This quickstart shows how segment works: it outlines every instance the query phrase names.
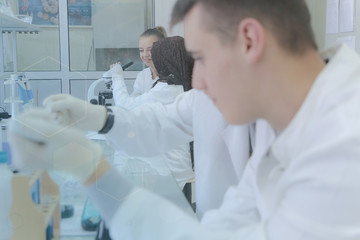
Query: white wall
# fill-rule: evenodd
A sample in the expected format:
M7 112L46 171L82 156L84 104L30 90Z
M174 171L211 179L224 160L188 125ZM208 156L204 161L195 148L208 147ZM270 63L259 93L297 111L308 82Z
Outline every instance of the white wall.
M112 4L107 1L95 1L93 7L94 11L92 22L94 30L94 44L95 48L138 48L138 37L143 31L145 18L143 14L133 14L137 12L144 13L145 11L145 5L143 0L133 0L131 1L127 1L126 4ZM110 18L107 16L114 16L114 18Z
M358 0L335 0L338 4L338 15L334 17L337 18L338 22L338 26L336 26L336 27L338 31L333 33L327 33L326 36L326 47L330 47L338 43L339 42L347 42L348 38L355 38L355 49L359 54L360 52L360 30L359 26L360 16L360 1ZM353 29L352 31L347 31L341 32L340 30L340 26L343 22L342 21L342 17L344 17L348 19L346 20L352 19L354 24ZM343 15L347 16L343 16L341 13L341 3L346 3L351 4L353 3L355 5L348 5L350 6L345 5L347 12ZM351 14L350 8L353 8L353 14ZM333 17L335 16L330 16Z
M326 0L306 0L308 6L310 11L311 17L312 22L311 20L312 27L314 31L315 39L317 43L319 50L321 50L325 48L325 42L326 14Z
M360 20L360 0L306 0L309 7L312 18L312 24L315 34L316 40L319 46L319 51L324 49L335 45L343 39L344 42L348 41L347 37L348 38L355 38L355 50L360 54L360 28L358 27ZM348 11L349 12L345 14L348 19L353 19L354 27L352 31L340 32L340 25L342 24L342 20L341 7L342 3L352 4L351 7L345 5ZM329 15L327 15L327 3L333 3L338 7L335 7L336 11L329 11ZM327 33L326 28L327 23L331 23L329 24L336 29L337 32ZM335 23L332 22L331 18L336 19ZM350 8L353 8L353 14L351 14Z
M160 25L164 27L167 31L169 36L176 36L174 35L184 36L183 24L178 24L174 27L172 31L170 33L169 27L173 5L175 4L176 0L155 0L155 26L159 26Z

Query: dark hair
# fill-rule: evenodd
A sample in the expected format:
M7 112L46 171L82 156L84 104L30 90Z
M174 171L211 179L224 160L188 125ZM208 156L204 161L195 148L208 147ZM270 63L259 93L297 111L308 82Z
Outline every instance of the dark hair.
M310 13L304 0L177 0L172 13L171 27L183 20L186 15L196 4L200 4L204 9L205 17L204 22L206 21L205 27L218 33L218 35L224 43L232 42L236 37L238 24L245 18L249 17L257 19L265 27L272 31L274 36L278 41L279 45L292 53L300 54L305 52L309 48L317 49L311 25Z
M184 91L188 91L192 88L191 83L194 61L192 57L190 57L185 48L184 38L177 36L165 38L153 43L151 51L152 60L157 71L159 75L159 80L154 83L153 87L159 82L165 82L171 85L183 85ZM194 170L194 146L193 142L189 142L190 150L190 154L192 166Z
M168 84L183 85L185 91L189 90L191 89L192 69L193 71L194 61L188 54L185 48L184 38L177 36L173 36L175 37L170 37L154 42L151 51L152 60L157 71L159 75L159 81L167 82Z
M160 40L161 39L163 39L167 37L167 34L165 28L161 26L156 26L158 27L148 29L141 34L140 37L144 37L155 36Z

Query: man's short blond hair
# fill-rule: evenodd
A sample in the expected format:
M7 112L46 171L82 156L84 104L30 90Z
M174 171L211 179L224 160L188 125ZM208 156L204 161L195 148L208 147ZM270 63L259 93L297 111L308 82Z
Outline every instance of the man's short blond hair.
M280 46L291 53L298 54L304 53L309 48L317 49L317 47L311 25L310 13L304 0L178 0L173 9L171 23L171 27L182 21L187 14L195 5L200 4L204 9L204 27L208 30L215 31L224 43L232 42L236 36L238 25L243 19L248 17L257 19L262 25L273 33Z

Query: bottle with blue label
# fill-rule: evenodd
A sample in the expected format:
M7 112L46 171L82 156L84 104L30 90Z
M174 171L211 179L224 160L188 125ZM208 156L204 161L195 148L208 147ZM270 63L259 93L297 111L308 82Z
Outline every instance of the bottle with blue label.
M0 193L1 191L0 198L0 240L7 240L11 239L12 231L12 227L10 219L10 211L12 200L12 192L11 183L13 175L12 171L9 168L7 163L8 159L8 156L6 152L0 152Z

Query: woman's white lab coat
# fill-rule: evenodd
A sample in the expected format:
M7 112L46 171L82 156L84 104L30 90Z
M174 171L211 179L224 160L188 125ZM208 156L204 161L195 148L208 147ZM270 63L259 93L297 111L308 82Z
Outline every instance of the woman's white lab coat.
M152 73L150 68L145 68L145 69L138 73L133 86L133 91L130 95L130 96L135 97L143 94L147 92L151 89L153 85L158 79L158 77L157 77L154 79L152 79Z
M318 77L299 111L289 125L279 136L260 162L255 159L251 160L245 171L243 178L237 187L230 188L220 209L211 211L205 215L201 224L178 209L172 204L146 191L140 191L125 201L118 210L110 224L111 233L114 239L164 239L168 240L179 239L230 239L253 240L281 240L296 239L319 240L360 240L360 123L360 57L343 44L339 49L333 49L335 55Z
M128 110L132 109L146 103L158 102L164 104L172 103L178 95L184 92L182 85L169 85L163 82L159 82L147 91L149 81L145 79L141 82L137 81L137 89L141 88L142 91L146 91L142 94L137 96L130 96L127 90L127 88L122 77L117 76L113 76L112 85L115 105ZM165 161L171 171L173 176L181 189L183 189L185 184L195 177L192 167L189 143L183 143L160 155L153 157L137 158L146 162L156 170L158 171L160 175L165 175L169 174L169 171L163 167L161 163ZM117 158L128 158L128 156L121 156L124 154L117 152ZM118 148L126 149L125 146L119 146ZM140 119L141 123L143 120L141 117ZM151 80L151 73L150 78Z
M200 218L206 210L219 208L226 190L231 186L237 184L242 174L249 157L249 126L229 126L224 120L221 114L205 94L197 90L190 90L180 95L173 104L163 105L159 103L144 104L128 112L118 108L113 108L115 115L115 123L112 129L106 136L109 143L116 149L122 148L126 150L129 155L151 156L160 154L178 145L194 141L195 175L197 214Z

